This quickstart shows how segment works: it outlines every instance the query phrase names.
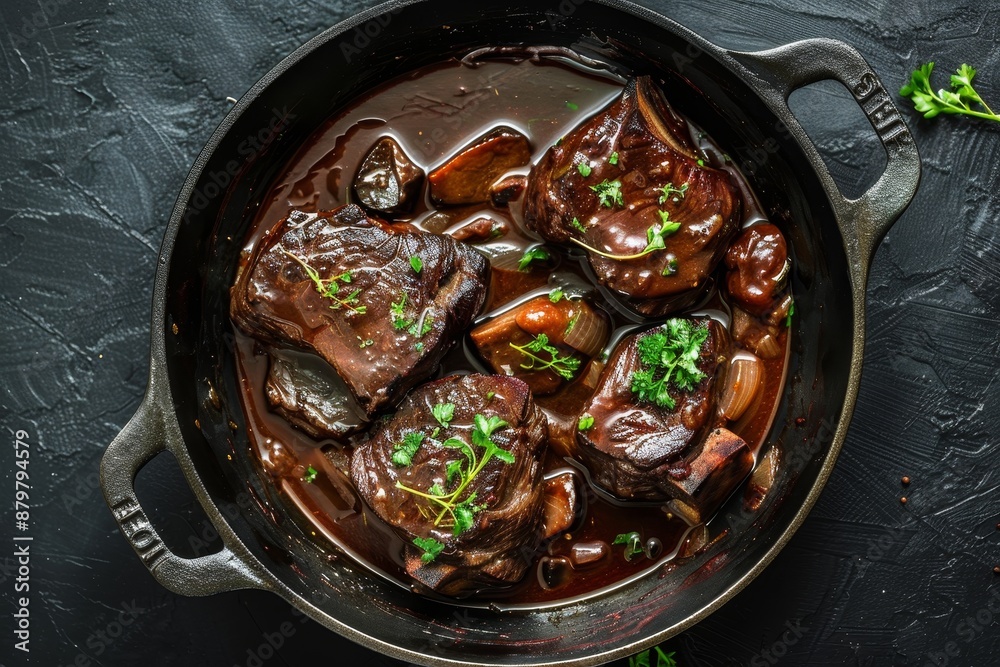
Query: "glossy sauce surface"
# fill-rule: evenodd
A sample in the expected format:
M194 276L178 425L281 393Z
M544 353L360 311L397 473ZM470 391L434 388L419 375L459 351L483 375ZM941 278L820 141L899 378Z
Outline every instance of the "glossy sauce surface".
M311 211L332 209L352 201L351 182L366 153L382 136L393 136L414 162L429 173L476 138L501 125L513 128L530 138L535 163L550 145L618 97L623 81L561 60L543 59L539 61L487 60L474 67L451 61L419 70L372 91L321 127L290 162L276 180L249 234L244 255L293 208ZM551 437L546 469L548 476L567 469L576 471L584 514L569 533L555 537L532 556L537 564L523 582L508 590L473 597L471 604L492 604L499 607L534 606L570 602L651 572L680 552L686 555L698 544L685 544L693 528L661 505L618 502L588 485L586 471L568 456L573 446L577 418L603 365L600 354L558 393L535 398L549 418ZM409 587L401 557L404 542L368 509L355 493L346 474L352 443L365 436L365 431L339 442L314 440L271 411L264 390L268 366L268 348L238 332L236 349L242 400L254 456L290 504L298 508L307 531L333 544L373 572ZM480 217L503 223L509 232L476 246L493 260L493 286L480 324L514 306L558 288L585 300L608 315L613 331L604 358L626 334L661 323L664 318L646 320L630 312L594 281L582 252L550 247L554 260L525 273L516 269L524 250L541 242L525 229L517 202L508 208L480 205L435 210L425 191L424 198L407 217L396 219L430 233L448 233ZM782 390L788 336L783 333L779 342L786 353L764 361L765 383L754 405L731 428L757 452L765 439ZM710 163L735 175L744 197L745 225L764 220L746 183L720 150L692 124L691 133ZM466 337L448 354L436 376L458 372L490 372ZM627 562L621 546L610 546L616 535L635 531L654 548ZM729 323L729 306L715 288L700 305L683 314L705 314ZM610 548L602 557L587 561L602 542ZM303 481L310 465L318 472L313 482ZM300 364L324 363L299 353ZM578 563L571 568L566 563L572 555Z

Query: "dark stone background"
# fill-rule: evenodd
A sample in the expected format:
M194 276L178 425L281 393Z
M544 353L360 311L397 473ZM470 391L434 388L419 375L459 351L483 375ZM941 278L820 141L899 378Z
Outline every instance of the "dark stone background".
M104 448L135 410L146 383L149 304L158 247L176 194L199 149L230 107L225 97L238 97L294 47L371 2L187 2L7 1L0 3L0 291L0 424L3 428L0 665L24 664L11 633L14 432L24 429L31 444L33 565L31 665L246 665L260 645L287 620L295 632L266 664L298 665L313 657L330 664L396 665L296 616L275 596L251 591L195 600L174 596L154 583L119 533L97 487L97 467ZM912 665L947 664L985 666L1000 664L1000 635L987 605L1000 590L993 566L1000 561L997 379L1000 308L1000 125L954 118L925 122L906 110L924 159L924 181L916 199L879 250L871 279L867 361L856 416L835 473L808 521L765 574L714 616L669 643L683 665ZM981 68L980 92L1000 108L1000 3L965 0L644 0L648 4L724 46L758 50L806 37L829 36L855 44L894 91L918 63L936 59L944 73L967 61ZM801 90L792 100L846 192L859 193L879 171L883 160L872 131L838 83ZM139 475L140 495L171 544L190 553L211 531L176 469L164 455ZM905 508L899 501L903 473L913 478ZM803 636L784 634L787 628L798 624Z

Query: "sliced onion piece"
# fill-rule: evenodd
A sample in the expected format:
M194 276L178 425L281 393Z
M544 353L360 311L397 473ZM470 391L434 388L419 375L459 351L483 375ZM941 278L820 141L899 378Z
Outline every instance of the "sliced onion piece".
M744 506L747 511L755 511L759 510L767 496L773 487L778 474L781 458L781 452L780 445L775 442L761 458L753 472L745 490L744 499Z
M576 312L571 320L572 326L565 335L565 343L588 357L596 356L607 344L609 332L609 326L606 319L582 300L573 304Z
M777 358L782 355L783 351L779 343L775 337L768 333L757 339L755 353L762 358L769 359Z
M743 415L753 402L762 387L763 377L763 364L758 358L748 353L743 353L738 355L731 361L726 386L720 404L720 412L729 420L736 421Z

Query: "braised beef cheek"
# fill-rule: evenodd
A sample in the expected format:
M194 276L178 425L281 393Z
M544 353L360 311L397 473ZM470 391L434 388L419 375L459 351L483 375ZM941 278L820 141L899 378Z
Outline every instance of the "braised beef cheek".
M665 239L665 248L631 259L610 258L588 249L588 259L599 282L626 298L638 312L653 317L687 306L699 297L738 228L742 209L740 194L727 172L708 165L694 146L687 123L675 113L655 84L647 76L632 80L618 100L549 149L530 174L523 215L528 227L554 243L575 243L619 258L640 255L650 243L649 230L664 224L681 223L679 228Z
M382 520L397 530L407 543L404 559L408 573L427 588L446 595L460 596L491 587L510 585L520 580L531 565L535 546L540 540L546 505L542 462L548 438L547 420L533 401L528 385L515 378L474 374L449 377L424 385L410 394L392 419L374 431L372 437L354 451L350 476L361 496ZM488 452L477 443L476 420L493 418L504 423L489 435L495 445L509 454L505 460L494 455L462 489L466 479ZM431 557L413 541L430 539L443 546L443 550ZM400 460L398 453L416 438L419 445ZM467 521L455 515L462 503L470 510ZM450 406L445 413L451 418L442 421L434 406ZM458 440L468 446L468 452L458 445Z
M409 389L430 376L453 343L471 323L485 302L490 269L488 260L471 247L446 237L399 229L369 217L357 205L347 205L330 212L311 213L293 211L267 234L232 288L231 315L237 326L258 340L313 351L334 368L368 416L396 403Z

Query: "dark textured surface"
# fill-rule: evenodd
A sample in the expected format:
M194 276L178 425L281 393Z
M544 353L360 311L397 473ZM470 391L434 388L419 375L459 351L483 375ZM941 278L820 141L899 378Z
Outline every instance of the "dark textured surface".
M281 57L322 29L371 2L226 4L55 2L48 4L4 2L0 9L0 147L0 308L4 344L0 352L0 423L4 439L0 566L0 665L23 665L25 656L13 650L11 608L16 571L9 544L13 523L13 434L21 428L29 435L32 515L31 665L301 665L307 657L324 656L330 664L399 665L354 646L295 614L276 597L262 593L236 593L195 600L174 596L154 583L119 533L96 485L100 454L138 405L146 380L149 301L158 247L175 194L201 146L229 108L226 96L238 97ZM993 665L1000 661L1000 637L988 604L1000 598L1000 580L991 570L1000 560L1000 471L996 471L1000 329L1000 126L951 118L920 122L907 110L925 165L922 190L877 253L869 293L868 356L854 423L832 480L805 525L771 567L719 613L669 643L683 665ZM1000 3L961 2L644 0L648 4L727 48L760 49L807 37L836 37L857 46L893 90L919 62L934 59L946 71L967 60L981 68L980 92L1000 104ZM874 135L839 84L823 84L797 93L792 100L847 194L861 192L881 166ZM140 497L181 555L208 552L212 533L168 457L160 457L139 478ZM905 492L898 481L904 473L914 480Z

